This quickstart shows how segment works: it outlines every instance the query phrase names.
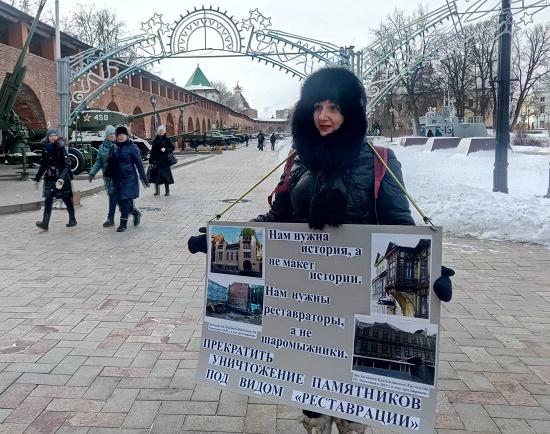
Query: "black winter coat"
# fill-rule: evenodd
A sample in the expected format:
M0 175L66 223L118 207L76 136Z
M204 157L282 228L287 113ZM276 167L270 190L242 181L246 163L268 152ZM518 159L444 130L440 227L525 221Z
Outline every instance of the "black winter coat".
M374 197L374 154L368 144L364 144L358 156L347 168L334 172L310 170L301 162L299 156L295 159L290 176L289 193L280 193L276 195L271 209L267 214L257 216L256 221L291 222L309 222L312 200L316 194L325 190L333 191L337 190L341 192L345 198L343 219L342 223L357 224L414 225L406 197L392 177L387 172L382 180L377 201ZM388 166L395 173L402 183L401 166L392 150L388 150ZM336 202L331 206L339 206Z
M149 162L151 166L149 182L157 184L173 184L174 181L170 166L168 162L169 155L174 151L174 146L165 134L162 136L158 136L154 139L150 155ZM165 152L162 152L161 148L165 148Z
M43 147L41 160L39 169L34 179L35 182L39 182L44 176L43 197L47 198L52 196L56 198L68 198L72 196L72 191L71 180L73 176L70 168L68 152L64 140L60 138L53 144L45 140L42 141ZM62 179L64 182L62 189L56 189L56 183L58 179Z

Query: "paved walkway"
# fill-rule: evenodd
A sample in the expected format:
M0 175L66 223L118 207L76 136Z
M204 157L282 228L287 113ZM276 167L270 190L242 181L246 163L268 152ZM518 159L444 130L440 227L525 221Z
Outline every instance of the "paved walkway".
M29 169L30 179L24 182L12 179L21 169L21 165L8 165L0 164L0 214L9 214L41 208L39 203L43 202L42 193L42 181L37 190L35 184L32 180L38 169L37 167ZM79 193L82 198L96 193L103 188L103 180L100 172L90 184L87 172L83 172L73 180L73 191ZM199 160L206 159L212 156L212 154L188 153L177 155L178 161L176 168L184 166Z
M298 410L195 385L193 378L199 344L203 298L204 256L187 253L186 239L225 205L222 200L236 197L275 164L274 153L249 147L201 161L176 171L177 182L170 197L154 197L149 189L138 202L144 210L143 224L123 234L101 228L107 203L104 195L84 199L77 213L78 227L66 229L66 211L54 211L50 232L41 233L33 225L40 215L38 211L0 217L0 433L167 433L190 432L304 433L297 423ZM454 301L444 308L439 373L440 394L437 433L550 433L550 251L542 247L445 237L444 262L457 270ZM228 219L247 220L267 207L266 196L276 179L252 195L252 202L235 206Z

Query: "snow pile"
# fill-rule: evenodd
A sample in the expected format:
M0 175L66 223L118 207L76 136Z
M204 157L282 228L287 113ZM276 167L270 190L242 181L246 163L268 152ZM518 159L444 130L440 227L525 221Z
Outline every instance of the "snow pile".
M494 152L490 151L473 153L468 156L458 154L452 149L431 152L425 151L423 146L400 147L386 139L378 139L375 143L393 149L402 165L405 183L409 192L425 213L432 218L435 225L443 227L446 233L459 236L470 236L483 239L506 240L517 242L531 242L550 245L550 199L543 198L548 188L549 164L550 159L548 155L532 155L509 152L508 182L509 194L492 192L493 180ZM279 161L285 158L290 148L290 140L280 144ZM421 218L411 205L415 219L419 225L423 223Z
M434 224L444 227L445 232L453 235L474 237L484 239L507 240L519 242L532 242L550 245L550 200L542 197L548 189L549 158L544 156L509 153L508 181L509 194L492 192L493 181L494 152L477 152L468 156L457 154L455 150L426 151L420 146L405 148L389 145L395 152L402 165L406 185L410 193L427 215L431 217ZM419 222L423 221L415 210L415 219Z

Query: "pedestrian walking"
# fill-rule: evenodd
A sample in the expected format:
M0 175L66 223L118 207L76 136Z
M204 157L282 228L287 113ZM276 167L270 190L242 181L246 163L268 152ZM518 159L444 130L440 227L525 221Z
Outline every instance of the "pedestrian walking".
M109 157L114 155L116 148L115 126L107 125L104 134L104 141L99 147L96 161L89 172L89 180L91 183L100 169L103 173L103 179L105 190L108 196L108 210L107 219L103 224L104 228L114 226L114 220L117 203L117 196L115 180L106 175L108 165Z
M258 144L258 149L262 151L263 151L264 146L265 138L264 134L260 131L257 136Z
M247 134L245 134L245 146L248 147L249 141L249 135Z
M366 94L361 81L348 69L335 67L321 69L310 75L304 84L292 118L292 134L296 155L289 170L284 173L276 190L275 198L269 211L256 217L255 221L272 222L307 222L311 228L321 230L327 225L335 227L346 224L414 225L406 195L390 175L381 177L377 200L374 196L375 172L375 154L366 140ZM334 421L340 433L364 433L366 427L360 424L303 409L302 423L307 432L330 433ZM449 276L455 273L447 268L447 272L434 283L434 292L444 301L449 301L452 293L452 285ZM188 247L191 252L207 251L207 242L205 234L189 238ZM387 165L402 183L401 165L391 149L387 149Z
M427 133L426 137L430 138L434 136L433 132L430 128Z
M438 128L440 127L436 127L435 136L436 137L441 137L442 135L442 133L440 129Z
M116 185L117 199L121 214L120 223L117 232L123 232L127 230L128 215L132 214L134 227L139 225L141 220L141 212L135 207L134 200L139 197L139 185L138 176L145 188L149 187L149 183L147 179L140 153L138 148L128 137L128 129L124 126L118 126L115 131L117 145L115 153L116 169Z
M275 132L273 132L270 137L271 146L271 150L274 151L275 149L275 145L277 138L275 134Z
M162 125L157 128L157 134L153 142L149 160L150 168L149 182L155 184L155 196L160 196L160 185L164 184L165 188L165 196L169 196L170 192L169 186L174 183L174 181L170 166L170 160L174 150L174 146L166 135L166 127Z
M70 167L68 153L64 139L58 136L57 130L51 128L47 130L47 135L42 141L42 154L40 166L34 180L38 184L43 176L44 180L43 190L44 204L44 211L42 221L37 221L35 225L45 231L48 230L54 199L62 199L66 206L69 216L69 220L66 226L71 227L76 226L77 224L72 196L73 195L71 181L73 177Z

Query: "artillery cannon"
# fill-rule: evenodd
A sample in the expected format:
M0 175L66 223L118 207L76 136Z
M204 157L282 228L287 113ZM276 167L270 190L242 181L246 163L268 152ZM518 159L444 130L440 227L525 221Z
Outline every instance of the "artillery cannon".
M27 143L29 132L27 128L20 122L18 117L13 110L17 96L20 91L26 72L26 67L24 61L41 14L47 0L41 0L35 17L29 30L27 38L15 65L12 73L7 72L0 90L0 143L2 143L3 136L6 135L6 140L4 144L7 148L4 152L6 159L21 155L21 160L23 165L21 175L21 180L27 180L29 176L27 169L27 156L30 150Z

